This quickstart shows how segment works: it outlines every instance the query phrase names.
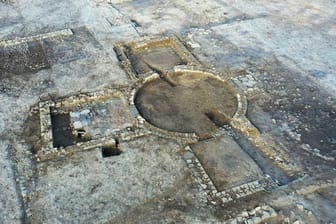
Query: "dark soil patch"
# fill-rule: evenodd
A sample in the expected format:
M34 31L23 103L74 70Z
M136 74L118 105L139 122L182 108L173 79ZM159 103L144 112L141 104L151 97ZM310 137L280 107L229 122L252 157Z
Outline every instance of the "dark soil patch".
M30 72L34 72L42 69L50 67L44 47L42 43L43 42L36 41L32 42L24 43L21 44L5 47L0 48L0 71L9 72L9 73L18 74Z
M163 69L167 70L172 69L177 65L179 65L188 64L182 60L171 47L159 47L159 48L155 48L147 51L139 51L141 52L134 51L130 49L127 53L127 57L128 57L135 71L138 75L146 73L151 71L151 68L146 64L151 64L155 66L159 66Z
M76 140L76 136L72 133L72 130L70 124L70 117L69 113L61 113L57 114L51 114L52 131L53 139L53 146L58 148L59 147L66 147L74 144Z
M202 139L214 132L217 128L216 124L229 120L235 113L237 109L237 100L233 89L224 82L213 77L202 73L171 73L169 78L175 85L171 85L165 79L158 78L145 84L137 93L135 99L135 104L143 117L150 123L158 127L169 131L189 133L197 133ZM216 114L220 114L219 118L215 119ZM222 116L229 118L224 120ZM222 122L217 122L219 120Z

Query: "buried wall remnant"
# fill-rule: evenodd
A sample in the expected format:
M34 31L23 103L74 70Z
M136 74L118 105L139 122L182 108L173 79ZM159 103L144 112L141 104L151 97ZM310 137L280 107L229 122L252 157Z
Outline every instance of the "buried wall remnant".
M0 41L0 71L8 73L17 74L25 73L30 72L34 72L38 71L42 69L50 68L50 64L46 50L44 40L58 38L63 38L68 37L73 35L72 31L68 29L42 34L9 40L4 40Z

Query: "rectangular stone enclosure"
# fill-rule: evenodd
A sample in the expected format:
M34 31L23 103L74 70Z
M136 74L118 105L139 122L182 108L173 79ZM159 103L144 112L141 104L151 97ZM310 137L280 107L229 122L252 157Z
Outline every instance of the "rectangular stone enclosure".
M84 94L76 96L71 96L67 98L54 101L46 101L40 103L40 118L41 128L42 148L38 154L42 157L46 157L45 155L54 153L60 150L67 151L85 150L106 144L110 144L109 141L115 141L116 133L133 126L135 121L135 117L132 113L132 109L128 104L127 99L117 90L113 89L109 89L97 92Z
M152 72L151 66L159 68L163 70L170 70L174 68L174 66L181 65L198 65L199 63L197 59L193 56L178 38L174 36L175 37L164 38L158 39L142 40L137 42L133 42L125 44L119 44L114 48L122 64L127 72L131 77L138 78L147 75Z
M259 167L241 148L231 137L226 136L222 136L222 137L200 142L192 145L191 147L207 173L214 183L217 189L221 191L249 182L255 181L261 179L263 175L262 171Z

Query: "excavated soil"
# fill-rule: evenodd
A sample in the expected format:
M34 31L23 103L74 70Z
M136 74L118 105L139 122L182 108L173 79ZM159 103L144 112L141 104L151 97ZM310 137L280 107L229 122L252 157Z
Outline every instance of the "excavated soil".
M140 88L135 97L135 103L141 115L150 123L155 126L169 131L189 133L196 133L200 138L205 138L212 134L217 128L217 127L228 123L237 110L237 100L233 89L225 82L207 74L201 73L171 73L165 77L152 80Z

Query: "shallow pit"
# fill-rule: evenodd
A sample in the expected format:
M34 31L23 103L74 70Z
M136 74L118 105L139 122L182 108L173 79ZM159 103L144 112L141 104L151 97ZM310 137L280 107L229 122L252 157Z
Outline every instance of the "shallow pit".
M262 178L263 173L258 164L229 136L222 136L218 138L214 138L196 143L191 145L191 147L196 156L211 179L218 190L221 191L250 182L255 181Z
M116 145L106 145L102 147L102 155L104 159L106 157L119 156L122 152L118 146Z
M235 91L228 83L209 73L198 71L184 71L182 72L167 73L144 84L137 92L135 96L134 102L140 113L149 123L159 128L174 132L191 133L195 133L201 138L208 138L216 131L218 127L228 124L236 112L238 103Z
M53 146L58 148L59 147L66 147L74 144L77 138L73 135L71 126L70 125L70 117L69 113L52 113L51 116L52 131L53 139Z
M193 65L198 65L199 63L197 59L189 51L178 37L174 36L167 38L152 39L150 40L146 39L140 40L136 42L131 42L127 44L120 44L115 47L115 50L117 54L119 59L125 67L127 72L133 77L138 78L150 75L153 70L150 65L161 68L167 70L172 70L175 66L182 65L188 66Z
M147 63L154 64L154 65L162 67L164 69L172 69L174 66L186 64L186 62L181 59L178 55L172 48L168 47L159 47L161 48L156 48L141 52L138 52L132 51L128 56L133 66L133 67L138 75L141 74L146 73L151 71L151 70L147 64Z

